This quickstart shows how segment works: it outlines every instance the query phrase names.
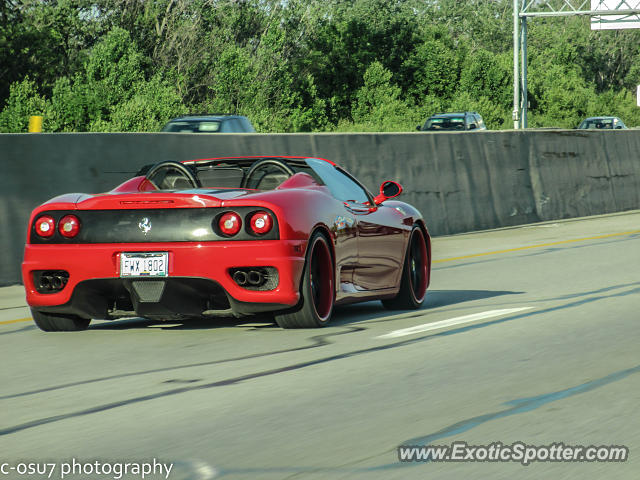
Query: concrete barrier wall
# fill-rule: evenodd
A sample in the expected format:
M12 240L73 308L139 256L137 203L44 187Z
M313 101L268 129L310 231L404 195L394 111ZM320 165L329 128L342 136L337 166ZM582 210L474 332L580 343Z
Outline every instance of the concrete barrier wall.
M557 132L539 139L535 137L530 138L528 153L529 157L529 167L536 204L536 213L541 220L548 220L592 215L640 208L640 131L594 132L575 131Z
M0 246L0 286L20 282L20 265L29 215L35 206L61 193L107 191L133 175L142 165L159 161L241 155L306 155L328 158L344 166L375 193L383 180L392 179L404 184L405 192L401 199L418 207L424 214L432 234L440 235L548 220L607 213L640 208L640 130L601 132L541 130L461 133L333 134L181 134L159 133L137 134L0 134Z

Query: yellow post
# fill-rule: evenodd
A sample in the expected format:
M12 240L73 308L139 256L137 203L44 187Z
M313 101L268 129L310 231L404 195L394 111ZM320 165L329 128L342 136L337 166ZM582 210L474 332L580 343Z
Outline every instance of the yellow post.
M30 116L29 120L28 131L31 133L38 133L42 132L42 127L43 117L38 115L34 116Z

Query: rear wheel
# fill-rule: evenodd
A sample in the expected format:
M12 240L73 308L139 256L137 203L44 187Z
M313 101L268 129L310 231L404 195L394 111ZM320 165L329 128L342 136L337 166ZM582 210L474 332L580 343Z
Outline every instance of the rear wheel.
M392 299L382 300L383 306L389 309L416 309L421 306L425 298L428 281L428 257L425 238L423 232L418 226L414 226L408 243L402 275L400 289L396 297Z
M275 319L277 324L283 328L307 328L322 327L329 322L334 307L334 268L328 241L322 234L316 233L309 242L307 257L302 277L301 293L302 297L297 310L293 312L276 315Z
M87 329L88 326L91 320L85 319L75 316L61 316L40 312L32 308L31 311L32 317L37 325L41 330L49 332L54 331L79 331Z

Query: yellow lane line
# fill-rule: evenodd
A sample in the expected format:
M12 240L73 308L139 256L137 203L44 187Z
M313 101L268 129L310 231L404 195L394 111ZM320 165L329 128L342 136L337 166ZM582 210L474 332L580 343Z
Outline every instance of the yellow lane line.
M467 255L463 256L434 260L433 263L440 263L466 259L485 256L514 252L537 248L574 243L579 242L609 238L640 233L640 230L631 230L633 231L622 232L589 237L576 239L565 240L527 246L481 253Z
M32 321L32 318L21 318L23 319L19 319L4 321L0 321L0 325L5 325L10 324L23 322Z

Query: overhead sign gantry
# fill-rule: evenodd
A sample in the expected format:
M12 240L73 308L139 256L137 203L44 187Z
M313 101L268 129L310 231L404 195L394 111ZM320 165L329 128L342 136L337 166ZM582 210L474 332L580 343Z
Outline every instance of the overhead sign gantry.
M558 17L582 15L591 17L591 30L640 28L640 0L514 0L513 6L514 28L513 34L514 52L514 76L513 115L514 129L527 128L527 112L528 108L527 89L527 23L529 18L542 17Z

